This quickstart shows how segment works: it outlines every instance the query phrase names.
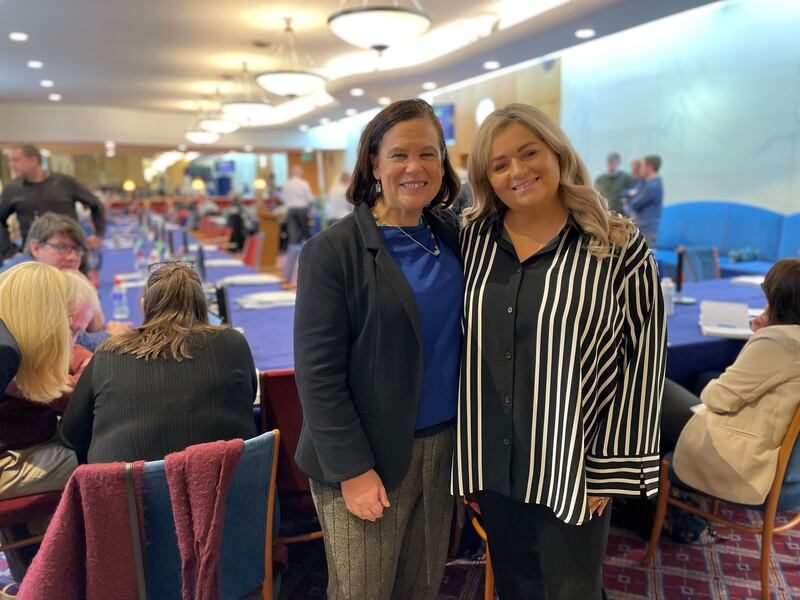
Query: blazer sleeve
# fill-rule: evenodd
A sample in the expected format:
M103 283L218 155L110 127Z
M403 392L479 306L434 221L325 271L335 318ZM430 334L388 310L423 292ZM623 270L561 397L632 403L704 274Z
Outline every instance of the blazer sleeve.
M793 372L790 368L795 359L796 353L788 339L784 340L768 327L757 332L745 346L734 363L718 378L711 381L701 393L701 399L708 409L718 414L737 413L744 405L757 401L767 392L786 380Z
M106 222L105 219L105 208L101 200L85 187L75 180L72 180L73 189L72 194L74 200L81 203L90 209L96 234L101 237L104 235Z
M59 437L63 445L75 451L79 462L85 465L91 441L93 428L94 410L93 371L96 366L97 354L90 361L84 370L73 392L59 425Z
M305 245L300 256L294 326L294 347L296 380L304 415L304 426L311 439L326 482L337 483L360 475L374 467L375 459L352 400L348 383L348 373L351 359L350 350L351 325L347 303L345 272L333 246L325 236L315 236Z
M658 490L660 418L666 359L666 323L656 263L642 236L637 234L625 256L625 277L621 300L623 307L622 344L617 388L586 460L587 480L587 495L654 495Z

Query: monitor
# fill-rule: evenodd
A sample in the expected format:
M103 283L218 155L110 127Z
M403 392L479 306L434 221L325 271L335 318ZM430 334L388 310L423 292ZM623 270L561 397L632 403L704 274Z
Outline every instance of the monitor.
M454 111L454 104L442 104L433 106L434 113L441 124L446 144L451 145L455 144Z
M222 161L217 161L215 167L218 175L229 175L235 173L235 162L232 160L226 160Z

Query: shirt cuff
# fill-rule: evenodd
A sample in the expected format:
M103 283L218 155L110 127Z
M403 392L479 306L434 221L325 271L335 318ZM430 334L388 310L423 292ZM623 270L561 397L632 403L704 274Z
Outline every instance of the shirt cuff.
M586 481L586 494L596 496L639 496L643 494L648 497L654 496L658 491L660 459L658 453L639 456L609 457L587 456L585 461Z

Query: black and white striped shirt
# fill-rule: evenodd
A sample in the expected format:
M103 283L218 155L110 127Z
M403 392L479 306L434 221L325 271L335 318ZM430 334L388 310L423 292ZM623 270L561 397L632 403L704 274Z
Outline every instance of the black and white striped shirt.
M461 241L465 267L464 334L453 489L459 495L487 489L523 502L547 505L561 521L579 525L590 518L586 495L651 496L658 491L660 405L666 358L666 324L656 264L644 240L638 232L614 256L601 260L588 253L586 236L572 218L558 236L521 264L499 216L469 225L462 233Z

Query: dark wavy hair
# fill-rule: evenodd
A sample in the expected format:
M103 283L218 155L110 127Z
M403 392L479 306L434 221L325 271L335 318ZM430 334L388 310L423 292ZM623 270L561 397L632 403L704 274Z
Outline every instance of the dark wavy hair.
M424 100L417 98L394 102L382 110L368 123L361 136L358 147L356 163L350 184L346 193L346 198L355 205L365 203L371 207L375 205L379 197L375 190L372 160L378 156L384 135L394 126L404 121L421 118L426 119L433 124L439 139L439 145L442 157L443 174L442 185L427 208L448 208L456 198L460 190L460 181L450 162L442 128L430 105Z
M800 325L800 259L788 258L776 262L770 269L766 275L762 286L768 303L769 325Z
M226 327L209 325L205 293L198 273L187 263L166 263L150 275L145 287L143 297L144 323L137 329L108 339L99 346L98 350L131 354L138 358L148 359L171 358L179 362L192 357L189 351L189 336L195 333L207 333L224 329Z

